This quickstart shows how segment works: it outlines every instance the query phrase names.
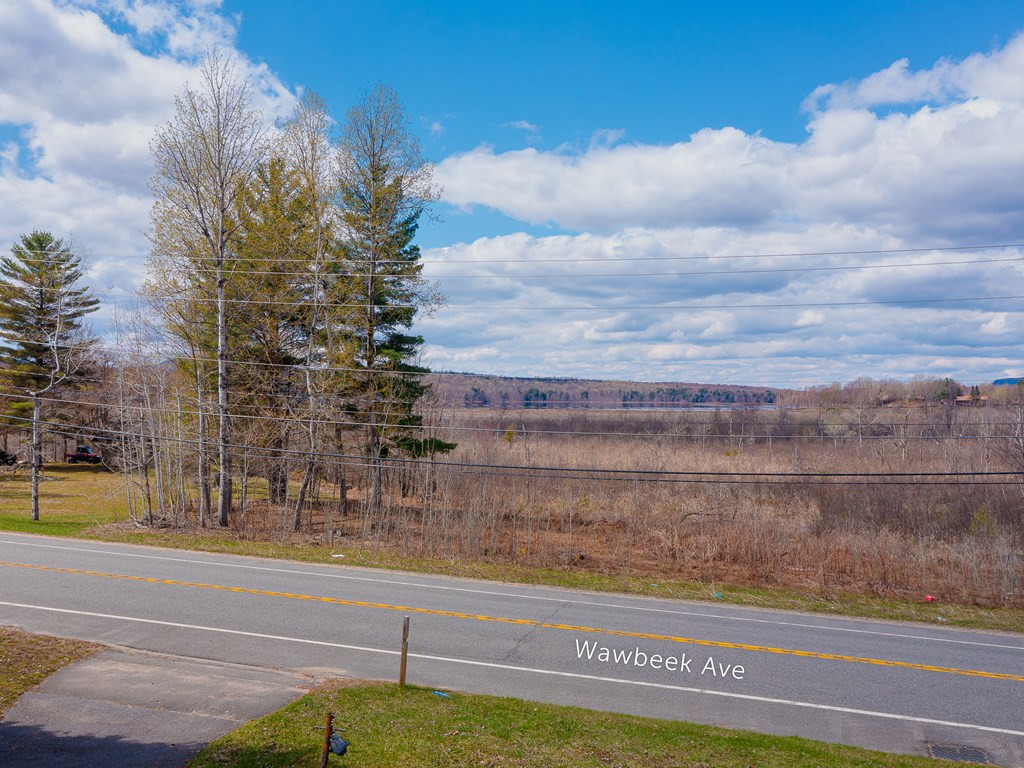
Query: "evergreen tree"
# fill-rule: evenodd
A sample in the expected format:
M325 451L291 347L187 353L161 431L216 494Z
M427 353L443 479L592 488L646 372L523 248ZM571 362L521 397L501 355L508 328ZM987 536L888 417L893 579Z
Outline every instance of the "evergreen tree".
M342 301L352 306L347 332L354 344L353 367L358 370L351 383L353 398L352 415L365 423L370 476L367 506L371 515L380 507L383 459L395 448L417 456L452 450L453 444L423 439L420 417L412 413L416 402L429 388L419 378L428 370L415 364L422 337L409 334L417 311L435 308L442 300L421 274L420 250L413 241L421 217L436 196L429 164L424 161L396 92L387 85L378 85L349 111L339 147L338 202L340 217L342 266L348 277L335 283Z
M31 408L32 448L32 520L39 520L38 482L42 467L41 418L44 397L52 397L61 390L76 387L87 374L88 351L93 342L82 329L81 320L97 308L98 302L86 287L78 286L82 276L80 258L59 239L44 231L34 231L12 246L11 255L0 259L0 378L5 388L26 396L28 400L18 407L25 414Z
M271 501L278 504L285 500L287 479L285 447L305 389L301 372L294 367L306 364L309 340L313 332L315 308L308 300L311 293L314 231L309 208L300 190L298 175L289 171L283 159L277 156L258 172L242 200L246 225L239 236L235 262L236 273L229 293L236 302L228 341L233 360L254 361L254 365L237 365L233 375L239 390L235 407L255 415L266 414L279 421L264 421L254 436L258 447L266 451L265 473Z

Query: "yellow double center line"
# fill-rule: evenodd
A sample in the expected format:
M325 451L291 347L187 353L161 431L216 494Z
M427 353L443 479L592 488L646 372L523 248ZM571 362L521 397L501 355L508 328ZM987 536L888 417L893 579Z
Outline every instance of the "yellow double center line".
M519 619L462 612L284 592L142 576L0 561L1 566L174 586L208 589L227 592L301 600L324 603L461 619L466 619L531 627L623 637L627 638L663 641L701 646L882 666L1011 681L1024 682L1024 675L988 672L988 671L939 666L775 647L650 633L551 623L529 619Z

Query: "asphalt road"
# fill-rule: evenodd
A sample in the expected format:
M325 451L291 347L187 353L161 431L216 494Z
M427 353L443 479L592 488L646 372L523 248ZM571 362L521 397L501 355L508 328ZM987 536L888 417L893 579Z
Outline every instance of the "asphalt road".
M389 572L157 549L0 533L0 624L157 652L320 674L328 671L365 678L397 678L403 616L412 617L408 679L413 684L502 695L819 739L892 751L925 754L937 748L1007 766L1024 766L1024 636L610 595Z

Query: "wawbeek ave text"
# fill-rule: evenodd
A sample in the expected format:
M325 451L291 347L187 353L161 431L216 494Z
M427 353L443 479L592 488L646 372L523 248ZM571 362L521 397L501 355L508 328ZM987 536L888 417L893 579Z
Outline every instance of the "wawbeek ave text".
M620 649L599 645L596 641L582 640L576 638L575 644L578 659L593 662L629 667L650 669L720 678L744 679L745 669L742 665L720 663L710 656L702 663L684 652L678 655L666 655L645 652L638 647L627 649Z

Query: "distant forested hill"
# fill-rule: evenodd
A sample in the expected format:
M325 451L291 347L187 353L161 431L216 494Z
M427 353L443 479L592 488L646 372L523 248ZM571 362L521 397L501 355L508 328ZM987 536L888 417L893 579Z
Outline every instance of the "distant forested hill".
M690 405L734 405L739 404L770 405L777 401L781 390L745 386L690 383L610 381L563 378L523 378L492 376L463 373L448 373L430 375L434 392L444 404L457 407L518 408L634 408L680 407Z

